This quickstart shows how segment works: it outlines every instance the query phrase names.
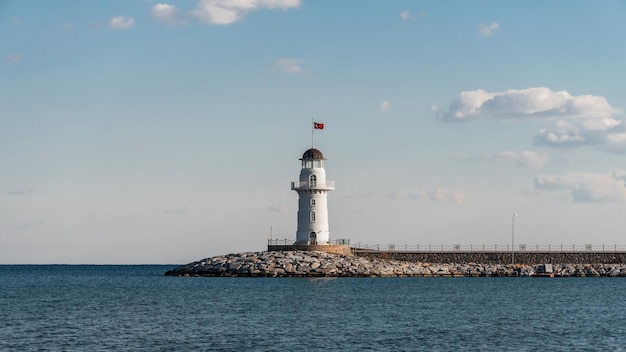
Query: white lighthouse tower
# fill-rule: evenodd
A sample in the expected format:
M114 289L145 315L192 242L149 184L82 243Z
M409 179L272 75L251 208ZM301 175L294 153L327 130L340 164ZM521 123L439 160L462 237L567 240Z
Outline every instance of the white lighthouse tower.
M321 151L311 148L304 153L301 159L302 165L299 180L291 183L291 189L297 192L299 196L297 224L296 245L326 245L330 244L327 203L327 192L334 190L334 182L326 180L326 173L324 167L325 160Z

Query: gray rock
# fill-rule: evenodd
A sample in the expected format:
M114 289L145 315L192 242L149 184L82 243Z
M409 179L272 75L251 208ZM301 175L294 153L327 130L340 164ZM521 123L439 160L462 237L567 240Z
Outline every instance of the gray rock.
M530 266L518 265L514 267L510 265L469 263L465 264L454 264L411 262L352 256L346 256L321 252L286 251L284 252L250 252L213 257L190 263L168 271L165 275L174 276L285 276L308 277L328 276L335 277L404 277L427 276L443 276L447 277L470 276L505 277L510 276L529 276L534 268ZM585 277L590 276L626 277L626 264L553 264L555 275L564 277L571 276Z

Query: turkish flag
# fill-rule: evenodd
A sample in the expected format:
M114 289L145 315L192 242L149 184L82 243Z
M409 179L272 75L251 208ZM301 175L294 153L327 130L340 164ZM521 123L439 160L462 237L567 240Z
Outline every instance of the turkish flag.
M323 123L313 122L313 128L316 129L324 129L324 125Z

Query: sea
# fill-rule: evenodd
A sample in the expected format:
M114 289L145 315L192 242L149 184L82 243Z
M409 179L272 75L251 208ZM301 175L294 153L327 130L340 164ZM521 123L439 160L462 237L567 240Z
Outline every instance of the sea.
M177 265L0 265L0 351L626 351L626 278L274 278L230 278L164 277L164 273Z

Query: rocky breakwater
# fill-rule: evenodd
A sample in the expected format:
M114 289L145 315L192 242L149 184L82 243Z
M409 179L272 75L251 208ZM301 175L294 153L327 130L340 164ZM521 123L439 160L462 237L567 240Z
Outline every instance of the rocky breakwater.
M553 270L556 277L626 277L626 264L553 264Z
M313 251L278 251L274 252L252 252L226 255L208 258L181 266L169 271L164 275L171 276L238 277L462 277L466 276L487 277L506 277L525 276L530 273L531 267L491 264L446 264L416 263L401 261L349 256Z

